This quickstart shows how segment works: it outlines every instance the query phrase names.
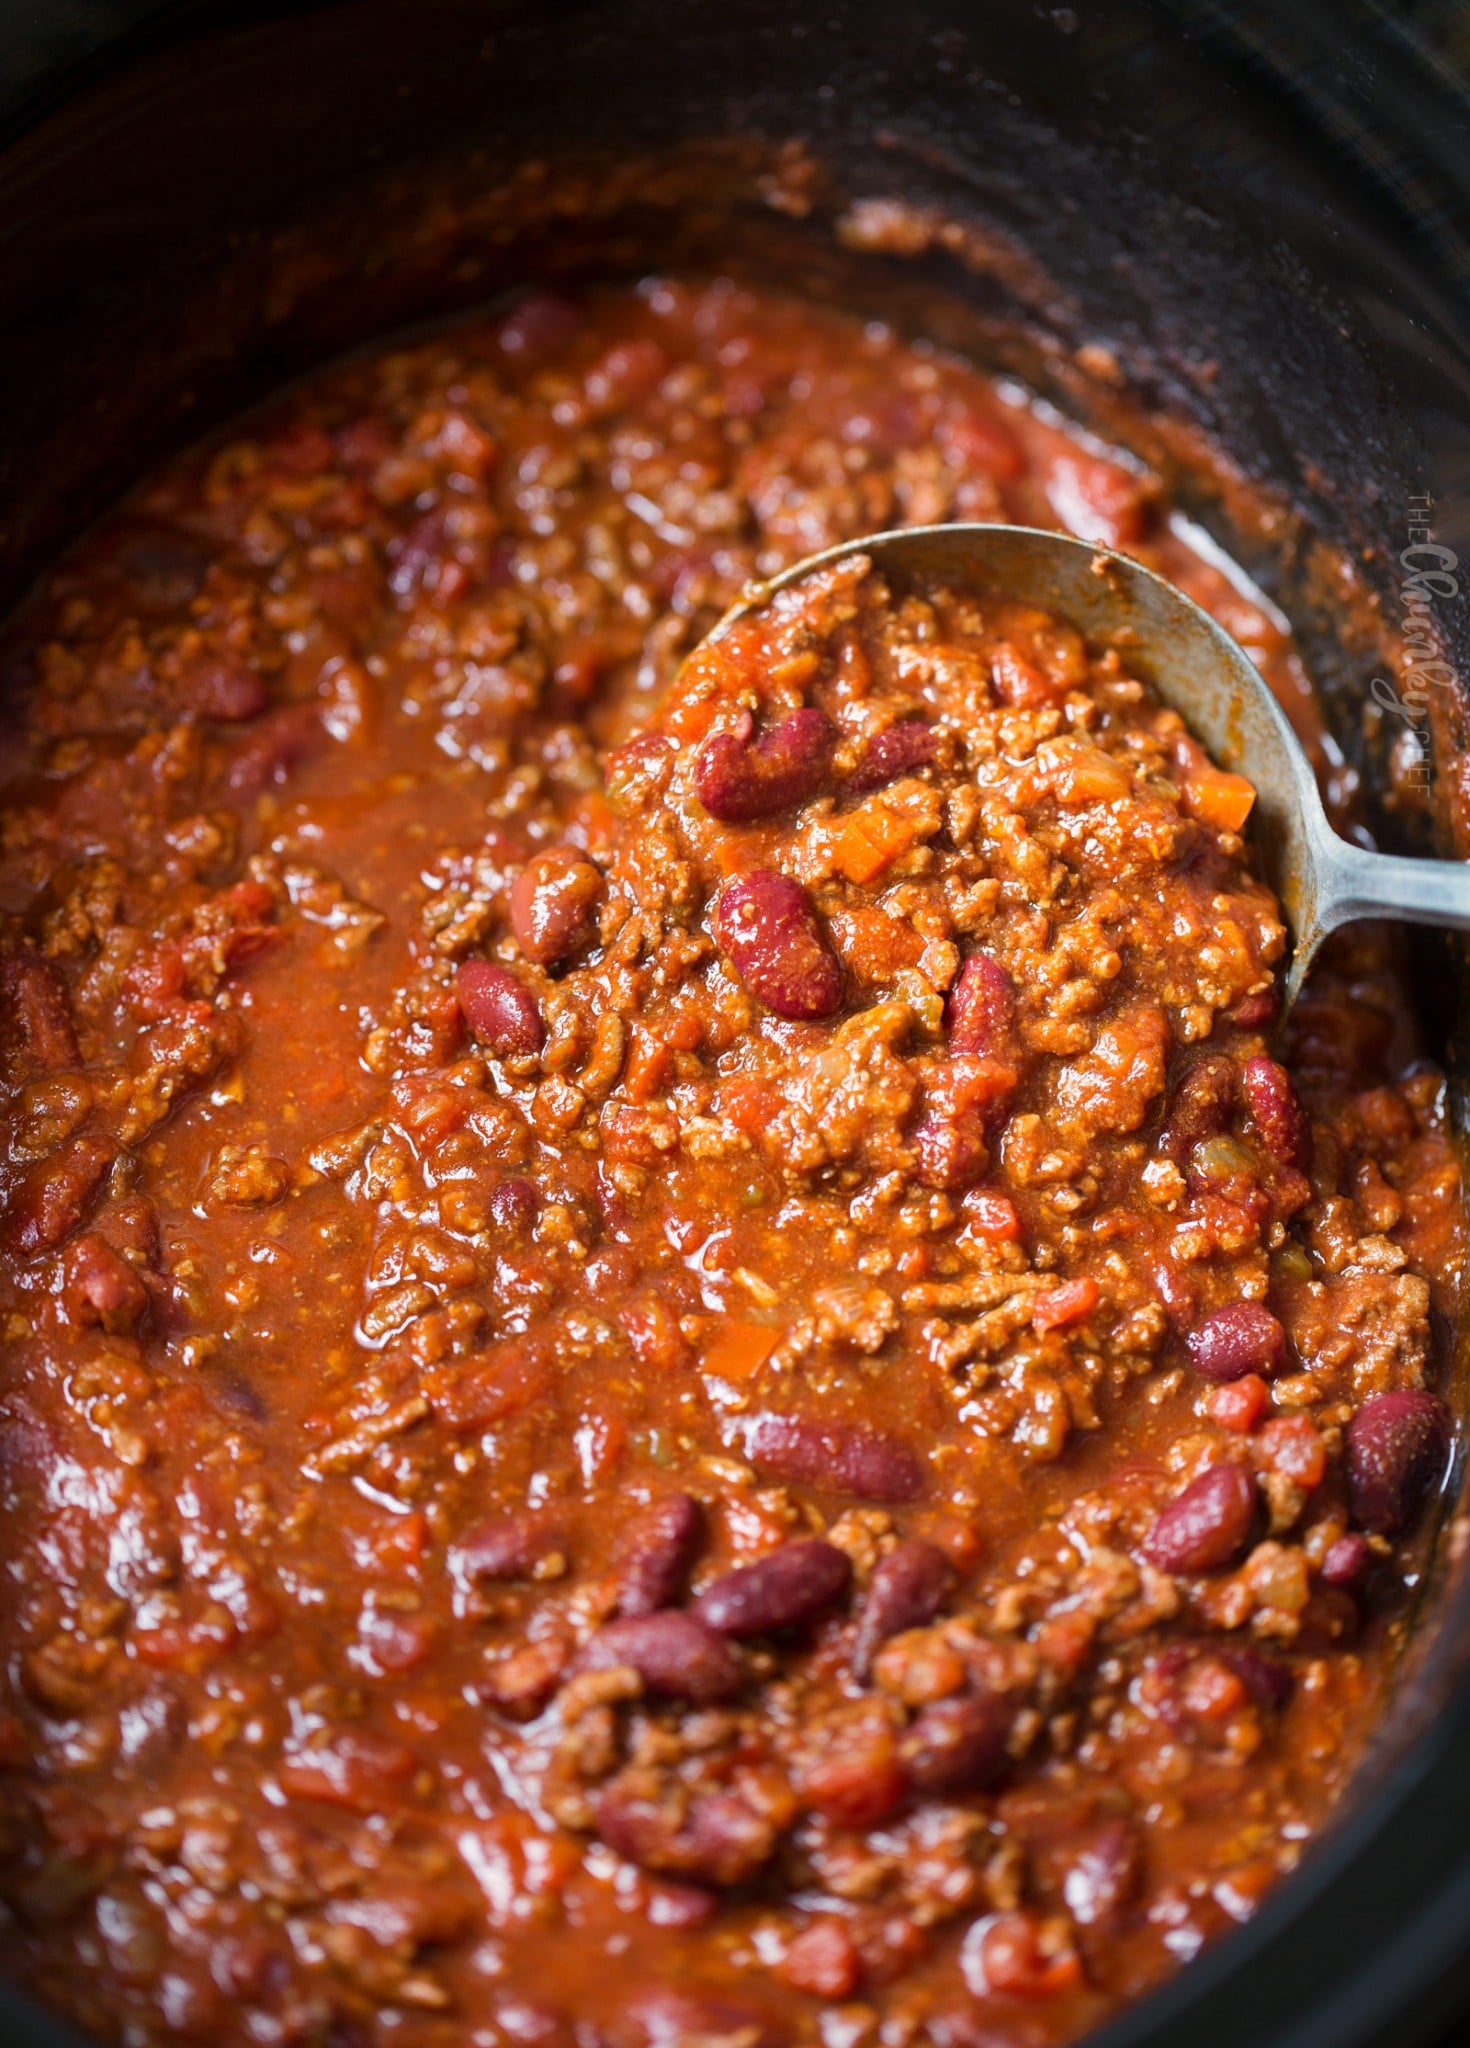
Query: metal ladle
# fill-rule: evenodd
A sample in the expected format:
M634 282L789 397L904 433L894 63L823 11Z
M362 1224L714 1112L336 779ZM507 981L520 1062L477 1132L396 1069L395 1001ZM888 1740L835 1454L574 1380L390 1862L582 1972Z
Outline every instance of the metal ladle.
M1106 548L1052 531L995 524L955 523L885 532L845 543L806 558L767 582L752 586L724 616L709 637L718 638L739 618L764 609L772 597L832 563L861 554L901 585L985 593L1027 602L1069 620L1093 646L1113 646L1181 717L1219 766L1248 778L1257 793L1247 829L1261 859L1262 875L1280 899L1293 944L1283 999L1289 1009L1321 944L1330 932L1360 917L1386 917L1470 930L1470 863L1387 856L1347 842L1330 827L1309 760L1270 688L1244 651L1202 608L1156 572Z

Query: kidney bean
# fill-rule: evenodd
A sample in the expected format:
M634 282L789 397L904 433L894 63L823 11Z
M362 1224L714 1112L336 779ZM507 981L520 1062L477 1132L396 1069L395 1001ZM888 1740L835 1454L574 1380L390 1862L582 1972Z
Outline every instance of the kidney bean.
M491 961L473 959L462 962L455 974L455 994L465 1021L475 1039L493 1053L504 1056L526 1056L540 1051L546 1033L539 1005L529 989L509 970Z
M768 1859L776 1843L776 1832L770 1821L733 1793L720 1790L697 1793L687 1801L661 1802L643 1795L633 1773L623 1773L604 1788L596 1808L596 1832L622 1856L650 1871L719 1886L739 1884L752 1876ZM689 2036L659 2034L656 2038L682 2044Z
M748 822L803 804L820 789L826 777L838 736L830 719L820 709L809 707L797 711L754 739L747 732L727 731L716 733L706 742L695 763L693 779L698 798L710 815L722 822Z
M13 1050L44 1072L73 1067L80 1058L67 990L55 968L31 946L22 945L0 950L0 1014L3 1018L7 1052Z
M1235 1301L1214 1311L1185 1335L1185 1346L1195 1372L1216 1383L1237 1380L1252 1372L1269 1378L1283 1369L1287 1362L1286 1334L1280 1320L1261 1304Z
M936 1546L919 1538L901 1542L875 1566L862 1604L850 1660L854 1675L865 1680L870 1674L879 1647L892 1636L928 1623L938 1612L955 1576L947 1556Z
M814 1019L829 1016L841 1006L842 971L800 883L770 869L756 869L727 883L720 897L716 920L718 939L746 988L777 1015L789 1019Z
M285 704L261 717L251 733L232 743L226 777L227 788L236 796L251 797L284 780L326 736L318 705L310 703Z
M534 1222L540 1207L540 1194L533 1183L520 1177L510 1177L497 1184L490 1194L488 1207L491 1219L499 1229L508 1233L519 1232L529 1229Z
M29 1168L11 1192L5 1223L6 1236L16 1251L26 1258L57 1247L85 1218L113 1164L116 1148L109 1142L82 1136Z
M544 968L561 965L586 947L595 936L595 916L603 891L603 879L597 868L573 848L560 846L541 851L516 876L509 891L509 915L512 932L526 957Z
M925 1797L950 1797L980 1790L995 1778L1004 1764L1013 1715L997 1694L980 1692L935 1701L924 1707L909 1727L900 1743L900 1758L905 1777L915 1791Z
M1228 1461L1211 1467L1197 1477L1155 1519L1141 1546L1147 1561L1165 1572L1184 1574L1205 1572L1227 1565L1239 1555L1248 1540L1258 1498L1254 1478L1242 1464Z
M949 1042L951 1051L961 1056L1000 1059L1013 1055L1016 1049L1016 989L1008 972L988 954L974 953L966 959L948 1001Z
M1210 1646L1209 1653L1226 1665L1239 1678L1258 1706L1278 1712L1290 1699L1294 1684L1293 1674L1287 1665L1248 1644L1217 1643Z
M1219 1135L1228 1128L1239 1096L1239 1081L1236 1066L1223 1055L1205 1054L1197 1057L1183 1074L1169 1102L1157 1147L1168 1158L1181 1160L1201 1140Z
M1364 1402L1348 1425L1345 1438L1345 1460L1351 1517L1358 1526L1373 1534L1392 1535L1409 1525L1429 1489L1443 1473L1450 1444L1450 1417L1442 1401L1425 1390L1405 1389L1376 1394Z
M1226 1011L1226 1017L1232 1023L1245 1030L1261 1029L1273 1021L1279 1009L1279 994L1275 986L1245 995Z
M1248 1108L1266 1150L1283 1165L1301 1169L1310 1158L1310 1128L1298 1102L1290 1075L1278 1062L1262 1054L1246 1062L1240 1079Z
M137 1273L100 1233L94 1230L75 1240L65 1255L61 1299L67 1320L75 1326L98 1325L111 1332L130 1330L145 1313L149 1303L148 1290Z
M689 1494L678 1492L653 1501L629 1522L620 1545L616 1566L619 1612L624 1615L644 1615L674 1605L685 1593L689 1574L703 1536L705 1519L700 1504Z
M1325 1584L1338 1589L1355 1592L1361 1589L1373 1565L1373 1551L1366 1537L1357 1532L1348 1532L1332 1544L1321 1562L1320 1575Z
M651 1692L695 1704L708 1704L729 1698L740 1689L743 1677L741 1666L723 1634L700 1616L670 1607L651 1613L625 1615L606 1624L589 1639L578 1660L581 1670L595 1670L626 1666L633 1668Z
M924 1490L925 1466L913 1452L893 1438L867 1425L766 1412L755 1418L746 1433L746 1452L752 1462L784 1478L875 1501L897 1502L915 1499Z
M508 355L532 363L566 346L580 331L584 323L584 314L573 302L548 291L531 291L500 322L497 337L500 348Z
M850 1584L852 1566L846 1553L820 1538L790 1540L761 1560L723 1574L702 1591L695 1602L695 1615L721 1634L739 1638L765 1634L809 1621L840 1599Z
M984 1114L975 1110L957 1112L935 1108L924 1113L910 1135L916 1155L916 1175L922 1186L951 1193L968 1186L987 1172L991 1159Z
M1081 1926L1093 1926L1113 1920L1137 1893L1142 1877L1141 1847L1135 1829L1120 1818L1103 1823L1077 1845L1063 1881L1063 1897L1072 1916Z
M269 703L269 690L263 677L239 656L228 653L220 655L205 655L187 666L178 679L178 694L183 707L204 718L223 723L242 723L258 717Z
M557 1548L560 1539L556 1528L544 1517L527 1510L505 1514L488 1520L466 1535L449 1553L449 1566L456 1580L465 1588L481 1580L511 1580L531 1577L540 1561Z
M932 763L937 751L938 735L934 727L917 718L899 720L872 737L846 784L847 793L854 795L864 795Z

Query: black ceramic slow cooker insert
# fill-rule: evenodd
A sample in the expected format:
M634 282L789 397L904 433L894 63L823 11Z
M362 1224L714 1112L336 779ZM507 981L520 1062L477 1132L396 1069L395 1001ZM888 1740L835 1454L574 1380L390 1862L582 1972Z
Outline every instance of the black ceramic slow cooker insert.
M378 335L439 318L541 276L583 277L736 260L775 281L856 304L999 358L1075 412L1093 403L1063 367L1093 342L1121 367L1121 411L1185 422L1294 512L1284 547L1233 530L1228 499L1204 489L1189 509L1247 563L1289 615L1309 656L1337 744L1380 792L1395 732L1373 685L1379 664L1319 597L1314 549L1347 551L1393 615L1410 507L1427 508L1441 547L1470 562L1470 115L1455 64L1456 8L1383 12L1361 0L1334 7L917 0L906 9L836 0L335 0L323 6L54 2L0 21L0 609L147 467L281 382ZM1452 1562L1452 1501L1408 1660L1377 1747L1335 1824L1256 1919L1095 2038L1103 2048L1405 2048L1446 2034L1470 1989L1470 1594ZM654 181L608 182L581 220L495 222L447 244L415 231L437 180L469 193L528 163L622 166L693 149L725 167L701 209L664 210ZM893 196L974 230L908 259L844 249L835 225L852 198ZM1411 816L1380 804L1373 826L1386 845L1454 847L1465 702L1456 689L1438 724L1435 803ZM1470 1017L1455 953L1428 939L1418 952L1432 1027L1463 1090ZM762 204L761 156L797 144L821 170L802 217ZM74 2036L16 1995L0 1991L0 2037L20 2048L60 2048ZM1447 597L1434 618L1448 671L1470 681L1470 607Z

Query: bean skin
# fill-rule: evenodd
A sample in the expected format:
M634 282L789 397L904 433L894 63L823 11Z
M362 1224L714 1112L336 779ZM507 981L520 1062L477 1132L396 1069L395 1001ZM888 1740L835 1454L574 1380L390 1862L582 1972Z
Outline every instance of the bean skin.
M988 954L976 953L966 959L950 996L948 1007L949 1039L951 1052L966 1057L1005 1059L1014 1054L1016 1038L1016 992L1011 976Z
M698 1615L673 1608L646 1614L627 1614L602 1626L588 1641L578 1662L582 1670L602 1670L624 1666L634 1669L649 1691L692 1704L710 1704L730 1698L744 1682L741 1665L723 1634Z
M734 1793L722 1790L695 1793L688 1801L669 1801L642 1796L636 1771L622 1773L604 1788L596 1805L596 1831L620 1855L646 1869L685 1881L721 1887L745 1882L767 1861L776 1843L776 1829ZM655 2037L668 2044L705 2037L699 2030L691 2037L679 2033Z
M1355 1525L1373 1534L1394 1535L1413 1520L1424 1498L1444 1470L1450 1443L1450 1418L1443 1402L1425 1390L1405 1389L1376 1394L1363 1403L1348 1426L1344 1443L1350 1512Z
M1074 1919L1082 1926L1107 1925L1136 1896L1143 1876L1141 1848L1136 1831L1123 1819L1106 1821L1077 1843L1062 1885L1065 1902Z
M919 719L903 719L895 722L870 740L861 759L846 783L846 791L852 795L864 795L932 763L936 754L938 737L934 728Z
M188 666L179 679L178 692L183 707L215 722L241 723L256 719L269 704L269 691L263 678L237 655L203 656Z
M758 1416L746 1432L746 1451L753 1464L784 1478L873 1501L898 1502L915 1499L924 1489L924 1466L911 1450L886 1434L863 1424L828 1421L793 1415L769 1413Z
M836 729L823 711L810 707L799 710L756 738L734 730L715 734L706 742L694 766L694 784L700 801L711 816L726 823L749 822L802 804L822 788L837 741Z
M1242 1090L1264 1148L1283 1165L1300 1169L1310 1158L1310 1129L1300 1107L1290 1075L1279 1063L1263 1055L1247 1060L1241 1074Z
M925 1797L951 1797L983 1789L1002 1769L1013 1716L998 1695L984 1692L936 1701L923 1708L904 1735L900 1745L900 1759L905 1778L914 1791Z
M692 1495L675 1492L651 1503L630 1521L620 1545L616 1569L619 1612L623 1615L645 1615L672 1606L682 1597L704 1533L704 1512Z
M1206 1054L1197 1057L1182 1077L1170 1100L1159 1139L1159 1151L1178 1162L1200 1141L1227 1131L1239 1096L1239 1079L1234 1064L1222 1055Z
M511 971L490 961L475 959L462 962L455 975L455 994L469 1029L477 1041L493 1053L507 1057L532 1055L540 1050L545 1038L544 1022L535 997Z
M1358 1532L1349 1532L1333 1543L1322 1560L1320 1575L1324 1583L1340 1590L1355 1592L1361 1589L1373 1565L1373 1552L1367 1538Z
M695 1615L722 1635L738 1638L762 1635L810 1621L841 1598L850 1583L852 1566L845 1552L819 1538L792 1540L761 1560L726 1573L706 1587L695 1602Z
M546 968L561 965L586 948L595 935L595 920L604 885L599 870L571 847L552 847L535 856L516 876L509 891L509 914L512 933L526 958Z
M541 1559L558 1546L557 1530L543 1517L526 1510L492 1518L467 1534L450 1552L449 1563L455 1578L465 1586L480 1580L510 1580L530 1578Z
M1250 1472L1240 1463L1228 1462L1210 1467L1187 1486L1155 1519L1141 1545L1146 1561L1165 1572L1192 1575L1220 1568L1236 1560L1248 1541L1257 1503L1256 1484Z
M865 1680L870 1675L879 1647L892 1636L930 1622L938 1612L955 1576L947 1556L936 1546L920 1539L902 1541L875 1566L862 1604L851 1657L853 1675Z
M778 1016L789 1019L815 1019L834 1014L842 1002L842 971L803 889L795 880L769 869L757 869L726 884L719 900L716 922L718 941L745 987Z
M1268 1379L1283 1370L1287 1362L1286 1333L1278 1318L1261 1304L1235 1301L1214 1311L1185 1335L1185 1345L1193 1369L1204 1378L1217 1383L1234 1381L1254 1372Z
M46 1159L39 1160L22 1175L11 1192L3 1226L7 1243L24 1258L56 1248L84 1220L97 1198L117 1155L114 1143L82 1135Z
M1229 1667L1246 1687L1257 1705L1272 1711L1279 1711L1288 1703L1293 1690L1293 1674L1287 1665L1248 1644L1218 1643L1209 1646L1208 1652Z

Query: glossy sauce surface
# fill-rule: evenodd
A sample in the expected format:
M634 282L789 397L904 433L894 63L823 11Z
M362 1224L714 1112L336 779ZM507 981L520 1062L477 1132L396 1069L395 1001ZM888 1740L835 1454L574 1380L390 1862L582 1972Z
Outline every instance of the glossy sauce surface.
M1432 1393L1460 1278L1460 1207L1437 1074L1420 1063L1384 938L1349 934L1273 1044L1277 908L1249 869L1247 789L1217 772L1117 654L1023 607L887 589L860 564L797 590L769 619L683 661L743 581L864 530L957 517L1057 523L1139 553L1214 610L1310 728L1306 679L1281 629L1173 526L1154 486L948 358L812 307L660 281L575 305L551 297L331 374L151 484L58 574L11 638L26 709L11 733L0 874L6 1101L0 1483L3 1966L107 2040L643 2048L682 2042L1033 2048L1073 2038L1251 1912L1331 1807L1381 1701L1421 1504L1445 1467L1449 1418Z

